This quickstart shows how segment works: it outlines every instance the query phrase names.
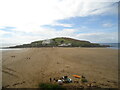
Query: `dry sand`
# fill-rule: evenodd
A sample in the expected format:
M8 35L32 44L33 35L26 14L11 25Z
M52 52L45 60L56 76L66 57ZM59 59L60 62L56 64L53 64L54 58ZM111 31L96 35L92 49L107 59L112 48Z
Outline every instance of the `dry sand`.
M3 87L12 88L37 88L39 83L44 82L49 82L49 78L60 77L66 75L67 75L74 80L76 79L72 76L74 74L81 75L85 76L88 81L88 83L95 82L96 82L96 84L103 88L108 88L106 87L113 88L117 88L118 78L118 50L103 48L29 48L31 49L27 49L12 51L6 51L2 53L2 78L3 80L2 81ZM73 83L68 85L75 85L79 87L80 84L76 83L76 84Z

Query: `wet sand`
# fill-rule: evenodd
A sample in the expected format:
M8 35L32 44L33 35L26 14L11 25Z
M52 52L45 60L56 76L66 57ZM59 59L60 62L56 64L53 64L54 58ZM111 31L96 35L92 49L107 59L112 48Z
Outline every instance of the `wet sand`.
M38 88L38 84L43 82L47 83L49 82L49 78L59 77L67 75L72 79L75 80L75 79L72 75L74 74L81 75L85 76L89 83L95 82L97 85L103 88L117 88L118 78L118 50L111 49L105 48L31 48L29 49L18 50L10 51L4 51L2 54L2 86L8 88ZM78 87L80 86L80 83L72 83L68 85L70 86L74 86L74 85Z

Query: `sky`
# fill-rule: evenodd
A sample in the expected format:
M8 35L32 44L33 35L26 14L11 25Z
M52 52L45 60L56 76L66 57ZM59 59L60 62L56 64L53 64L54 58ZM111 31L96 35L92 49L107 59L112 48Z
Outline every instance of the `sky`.
M118 1L120 0L102 0L98 2L98 0L48 0L1 0L0 3L0 45L7 46L22 44L28 43L39 40L49 39L57 37L68 37L81 40L86 40L95 43L117 43L118 41Z

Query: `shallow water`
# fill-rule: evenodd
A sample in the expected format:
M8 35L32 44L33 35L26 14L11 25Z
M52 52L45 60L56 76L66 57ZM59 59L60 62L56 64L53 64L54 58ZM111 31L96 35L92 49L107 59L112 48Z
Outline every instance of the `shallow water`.
M22 50L18 48L13 48L15 49L0 49L0 51L4 51L15 50Z
M116 49L120 49L119 45L120 47L120 43L99 43L102 45L110 45L112 47L108 47L106 48Z

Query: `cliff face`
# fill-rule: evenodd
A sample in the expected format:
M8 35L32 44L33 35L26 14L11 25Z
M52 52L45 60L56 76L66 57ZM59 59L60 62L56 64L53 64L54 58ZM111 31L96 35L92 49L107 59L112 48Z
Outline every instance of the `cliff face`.
M10 48L20 48L35 47L110 47L107 45L102 45L94 43L92 43L88 41L77 40L72 38L62 37L57 37L59 38L48 39L46 40L36 41L29 44L18 45Z

